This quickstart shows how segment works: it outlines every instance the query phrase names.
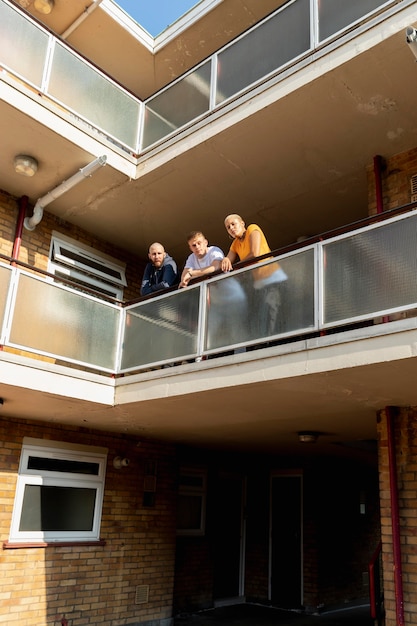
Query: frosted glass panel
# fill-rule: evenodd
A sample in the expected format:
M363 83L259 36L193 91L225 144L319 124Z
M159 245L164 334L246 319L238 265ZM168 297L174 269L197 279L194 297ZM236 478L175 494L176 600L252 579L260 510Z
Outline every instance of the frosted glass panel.
M143 149L208 111L210 102L210 87L211 61L209 61L155 97L147 101L145 108L144 132L142 145Z
M99 128L107 132L115 138L129 147L136 149L138 130L140 103L89 65L62 46L56 43L53 57L51 74L48 91L51 96Z
M334 34L381 6L386 4L386 0L318 0L319 24L319 40L321 41Z
M309 0L298 0L293 3L227 48L218 55L218 69L216 99L216 104L239 92L298 56L310 49L310 25Z
M197 341L200 288L189 288L166 296L146 301L127 310L125 332L123 343L123 349L122 370L133 368L147 364L171 360L195 354L197 350Z
M10 268L7 268L3 266L0 266L0 329L3 322L5 311L6 299L9 287L12 272Z
M48 35L26 19L24 16L1 1L0 6L0 59L1 63L20 76L26 79L33 84L40 87L42 82L43 68L45 60L48 41Z
M280 260L279 264L275 261L226 278L209 284L206 349L209 350L231 345L244 344L286 333L297 331L313 329L315 325L314 287L314 251L311 249Z
M22 274L19 281L15 308L10 336L10 342L20 347L79 362L103 369L115 370L115 360L120 308L90 298L80 293L68 291L51 283L46 283L26 275Z
M413 216L370 230L362 232L350 237L324 245L324 323L332 323L358 316L364 316L393 308L406 306L417 302L417 217Z

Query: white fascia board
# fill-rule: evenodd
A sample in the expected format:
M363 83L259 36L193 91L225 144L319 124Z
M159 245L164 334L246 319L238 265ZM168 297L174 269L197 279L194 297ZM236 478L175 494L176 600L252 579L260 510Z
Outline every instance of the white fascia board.
M106 154L108 165L121 172L130 178L136 178L136 159L129 160L110 149L107 145L95 139L71 122L68 114L63 113L59 115L54 110L54 105L47 106L46 101L36 94L29 91L25 94L22 87L18 89L8 82L0 79L0 99L46 127L69 141L78 147L95 156Z
M417 359L417 318L389 323L296 342L269 349L252 351L244 354L233 355L217 360L210 360L130 376L116 380L115 397L115 404L120 405L181 396L251 384L297 378L314 375L324 375L333 372L405 359Z
M414 1L413 4L394 14L373 26L366 23L354 36L349 33L322 49L308 55L297 63L297 68L290 67L263 83L206 115L201 120L178 132L170 138L139 156L136 177L138 178L158 168L166 162L203 143L227 129L310 83L355 58L360 54L376 46L383 41L400 32L405 30L408 25L416 21L416 9Z
M114 379L60 366L50 363L6 352L0 352L0 384L51 394L62 397L80 400L106 406L114 406Z
M127 32L141 43L146 48L154 54L162 49L165 45L173 40L212 10L224 0L202 0L193 7L154 38L146 29L139 24L117 5L111 0L103 0L100 6L112 19L123 27Z
M154 53L159 52L164 46L180 36L185 31L211 11L218 5L222 3L225 0L202 0L194 7L189 10L181 17L169 26L154 39Z

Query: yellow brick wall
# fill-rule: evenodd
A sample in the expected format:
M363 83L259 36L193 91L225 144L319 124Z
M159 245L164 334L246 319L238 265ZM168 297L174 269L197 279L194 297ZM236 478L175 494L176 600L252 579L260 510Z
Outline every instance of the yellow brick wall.
M417 174L417 147L407 152L395 155L388 158L383 158L382 163L382 171L381 175L382 183L383 209L385 211L397 208L407 204L411 201L411 177ZM374 167L373 164L368 166L367 170L368 192L368 204L369 214L373 215L377 212L377 208Z
M52 231L55 231L111 256L122 262L126 263L126 276L128 284L124 291L124 300L130 300L139 297L140 284L147 259L140 259L132 254L113 246L111 242L105 242L71 224L44 211L43 218L39 225L32 231L23 228L21 240L21 245L18 260L29 265L42 270L47 270ZM8 256L12 255L14 241L19 213L19 201L5 193L0 191L0 254ZM33 207L29 207L27 213L31 214Z
M33 548L3 549L0 560L0 626L57 626L65 616L70 626L115 626L125 624L169 624L172 613L175 541L176 464L173 447L161 444L146 442L139 439L81 429L59 427L27 421L0 419L0 471L2 479L0 489L0 538L3 543L8 540L22 440L25 436L108 447L108 458L101 529L101 537L105 545L52 546ZM157 460L157 488L154 508L143 506L144 465L149 460ZM129 458L129 466L120 470L113 469L113 458L118 455ZM137 587L149 586L148 601L138 605Z
M404 623L408 625L417 624L416 584L417 580L417 408L399 408L394 410L393 429L393 448L395 452L399 510L399 523L401 558L401 566L402 574ZM392 513L390 482L390 467L388 441L387 414L385 410L380 413L377 426L379 455L380 496L381 512L381 531L383 552L384 594L387 626L394 626L398 623L397 612L401 610L401 602L395 601L398 594L395 589L394 572Z

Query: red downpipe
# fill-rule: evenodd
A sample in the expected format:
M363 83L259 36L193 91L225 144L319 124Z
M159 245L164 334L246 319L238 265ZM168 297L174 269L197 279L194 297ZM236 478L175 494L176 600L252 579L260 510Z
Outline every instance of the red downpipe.
M387 429L390 487L391 511L392 535L394 584L396 607L396 622L397 626L404 626L404 605L402 575L400 532L399 509L396 454L394 421L396 412L396 408L388 405L385 409L387 421Z
M376 193L376 204L377 214L383 213L383 204L382 181L383 157L379 155L375 155L373 160L374 166L375 185Z
M17 221L14 241L12 253L12 259L18 260L19 257L22 238L23 227L28 205L28 196L22 196L19 200L19 212ZM11 265L16 265L12 260Z

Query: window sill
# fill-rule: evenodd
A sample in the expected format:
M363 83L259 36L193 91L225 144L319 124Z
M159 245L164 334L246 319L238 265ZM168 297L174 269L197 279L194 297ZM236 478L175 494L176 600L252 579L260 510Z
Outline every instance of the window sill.
M6 540L3 543L3 550L11 549L30 548L64 547L106 546L106 540L82 541L63 541L41 542L10 542Z

